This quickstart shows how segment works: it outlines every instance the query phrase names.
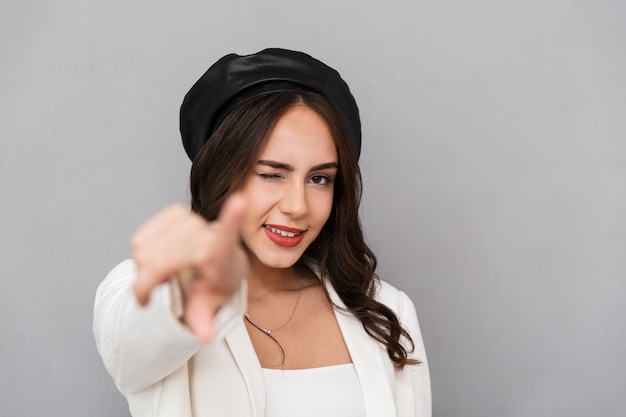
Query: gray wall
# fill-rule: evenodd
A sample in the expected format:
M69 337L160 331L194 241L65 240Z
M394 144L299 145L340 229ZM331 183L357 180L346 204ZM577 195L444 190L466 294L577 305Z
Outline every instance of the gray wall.
M626 46L626 4L622 0L398 1L331 0L304 2L286 0L201 2L133 1L3 1L0 7L0 115L1 263L0 416L127 416L126 404L105 372L96 351L90 329L94 290L107 271L129 254L128 237L146 217L171 201L186 202L189 164L179 143L176 113L184 93L209 64L227 52L251 53L271 45L307 51L338 68L350 84L362 110L364 138L362 161L365 185L363 216L368 239L380 258L380 275L408 292L417 305L432 369L435 416L623 416L626 405L626 180Z

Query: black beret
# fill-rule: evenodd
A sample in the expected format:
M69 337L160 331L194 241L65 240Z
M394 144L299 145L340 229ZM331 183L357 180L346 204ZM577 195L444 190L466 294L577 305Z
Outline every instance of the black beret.
M210 67L185 96L180 111L180 130L185 151L192 161L201 148L217 128L230 111L243 101L266 93L278 91L312 91L322 94L340 112L360 155L361 141L361 125L357 104L348 87L337 71L318 60L304 53L285 49L271 48L254 54L241 56L234 54L226 55Z

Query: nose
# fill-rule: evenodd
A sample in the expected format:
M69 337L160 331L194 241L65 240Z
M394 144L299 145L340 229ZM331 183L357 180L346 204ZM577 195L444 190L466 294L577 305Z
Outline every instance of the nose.
M281 212L294 218L299 218L305 215L308 210L305 186L302 184L295 184L291 183L286 187L279 204L279 208Z

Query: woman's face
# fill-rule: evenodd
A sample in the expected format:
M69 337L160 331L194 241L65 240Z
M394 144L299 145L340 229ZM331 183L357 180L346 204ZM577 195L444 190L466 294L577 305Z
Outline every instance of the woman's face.
M241 229L242 239L251 257L252 266L258 259L263 265L274 268L287 268L293 266L319 234L332 210L334 183L338 167L337 151L326 122L314 111L303 105L296 105L287 111L276 123L251 173L246 180L242 190L247 202L247 209Z

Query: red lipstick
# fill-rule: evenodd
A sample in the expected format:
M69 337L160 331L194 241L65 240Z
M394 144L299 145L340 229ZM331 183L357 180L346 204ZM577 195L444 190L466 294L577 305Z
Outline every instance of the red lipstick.
M280 225L269 224L265 224L263 229L270 240L276 244L280 246L287 247L292 247L296 245L301 241L306 230L303 230Z

